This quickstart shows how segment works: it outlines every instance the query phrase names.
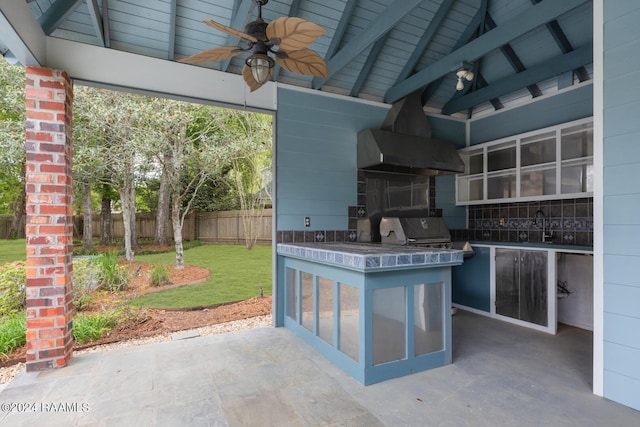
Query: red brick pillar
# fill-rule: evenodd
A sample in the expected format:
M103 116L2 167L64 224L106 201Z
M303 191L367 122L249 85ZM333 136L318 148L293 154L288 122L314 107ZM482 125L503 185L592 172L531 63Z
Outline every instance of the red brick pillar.
M27 282L26 286L27 302L27 341L26 364L27 371L36 371L65 366L72 356L72 314L73 306L71 274L72 270L72 109L73 91L72 82L65 72L39 67L26 67L26 191Z

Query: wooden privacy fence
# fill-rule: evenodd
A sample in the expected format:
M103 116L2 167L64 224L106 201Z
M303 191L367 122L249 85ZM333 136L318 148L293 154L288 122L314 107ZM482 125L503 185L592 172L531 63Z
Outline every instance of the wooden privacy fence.
M188 215L183 226L183 240L199 240L206 243L221 243L244 244L245 240L243 220L243 211L239 210L234 211L212 212L199 212ZM272 238L272 209L266 209L251 215L258 234L257 244L271 244ZM153 239L155 234L155 213L137 213L136 218L136 226L139 239ZM113 213L112 218L112 235L114 239L123 239L124 233L122 215ZM8 216L0 216L0 238L8 238L12 218ZM83 230L83 216L74 216L74 237L81 238ZM100 215L96 214L92 216L94 238L100 238Z

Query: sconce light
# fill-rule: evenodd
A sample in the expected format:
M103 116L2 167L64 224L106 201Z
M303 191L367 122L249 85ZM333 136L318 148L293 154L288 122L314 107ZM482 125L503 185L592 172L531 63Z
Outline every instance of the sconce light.
M457 79L456 90L460 91L464 89L464 84L463 79L466 79L468 81L472 81L474 77L474 74L470 69L468 70L464 68L460 68L456 73Z

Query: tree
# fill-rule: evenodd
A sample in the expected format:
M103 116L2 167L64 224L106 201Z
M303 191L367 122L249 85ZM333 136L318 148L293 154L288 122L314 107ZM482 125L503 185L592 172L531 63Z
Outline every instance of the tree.
M149 111L144 108L148 105L137 95L92 88L83 88L77 92L77 111L91 121L91 126L87 127L98 143L92 159L96 159L99 165L95 172L98 180L116 189L119 195L123 218L125 255L127 260L133 260L133 249L137 244L135 237L135 194L137 173L144 173L144 148L146 144L146 130L144 124ZM107 207L104 199L103 209Z
M271 166L272 162L271 137L271 116L229 110L228 127L232 150L230 158L232 166L229 175L234 185L235 192L240 204L246 246L249 250L254 246L259 236L261 214L266 204L271 204L270 188L272 179Z
M149 127L154 137L154 143L150 144L157 162L161 165L164 178L170 190L171 200L171 219L176 256L176 269L184 268L184 256L182 231L185 219L200 188L210 178L219 170L225 147L218 143L217 125L212 114L212 107L203 106L165 99L156 99L149 102L153 105L153 115L150 120L155 124Z
M160 177L160 183L158 191L158 198L156 210L154 244L159 245L168 245L170 242L169 218L171 189L168 175L163 167ZM160 154L162 158L161 164L171 164L170 156L172 155L171 150Z
M25 131L25 100L24 96L25 78L24 68L8 64L5 59L1 57L0 65L0 212L13 214L10 237L24 236L24 229L23 220L26 200L25 183L25 170L26 154L24 145Z

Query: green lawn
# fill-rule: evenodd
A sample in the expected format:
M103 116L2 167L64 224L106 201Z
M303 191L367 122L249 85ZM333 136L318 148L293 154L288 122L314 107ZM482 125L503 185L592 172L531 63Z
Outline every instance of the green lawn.
M22 261L26 259L26 243L25 239L4 240L0 240L0 264L3 264L7 262L18 261Z
M155 292L129 301L132 305L142 307L167 308L180 308L209 305L242 300L260 295L259 283L264 286L264 295L271 295L272 270L271 265L272 248L268 246L256 246L248 251L245 246L225 245L203 245L185 251L185 263L208 268L212 274L208 281L198 284ZM140 262L159 263L171 265L175 263L175 253L170 253L136 256L135 260Z
M185 263L208 268L211 273L210 279L200 284L160 291L131 300L133 306L161 308L180 308L211 305L247 299L260 295L259 283L264 286L264 295L271 295L272 269L272 248L268 246L256 246L250 250L241 245L204 245L185 250ZM0 263L22 260L26 260L26 245L24 239L0 240ZM135 256L136 261L171 265L175 264L175 252Z

